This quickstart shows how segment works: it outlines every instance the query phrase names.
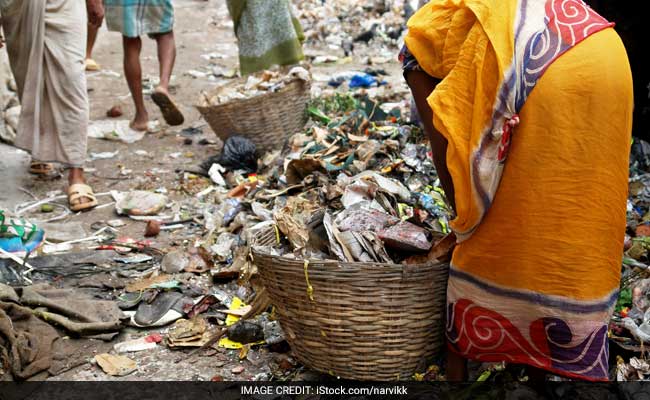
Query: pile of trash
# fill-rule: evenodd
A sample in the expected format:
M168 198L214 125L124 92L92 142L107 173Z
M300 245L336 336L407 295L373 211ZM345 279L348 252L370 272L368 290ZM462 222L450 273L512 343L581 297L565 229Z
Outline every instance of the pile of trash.
M629 195L627 207L627 229L624 245L625 251L623 260L621 289L614 315L610 324L610 339L618 351L644 352L644 345L650 344L650 264L650 209L650 144L644 141L635 139L632 148L630 166ZM633 358L627 362L619 355L617 359L616 373L618 381L637 380L645 380L650 372L644 359Z
M288 257L307 257L332 260L395 263L402 262L415 253L426 253L434 243L449 233L448 223L451 215L431 162L428 143L419 127L403 123L398 108L384 112L378 103L363 95L357 97L338 94L329 98L315 100L308 108L312 121L307 130L292 137L284 154L272 154L262 159L260 170L253 182L240 178L244 183L230 189L219 213L223 226L246 226L247 237L234 237L232 229L219 235L212 249L221 259L227 259L229 251L243 241L249 245L256 234L270 225L276 225L286 240L267 252ZM217 184L224 186L226 179L213 173L227 170L220 163L203 166Z
M10 71L8 60L5 51L0 51L0 140L11 144L15 140L21 108L18 100L16 84Z
M371 56L367 56L366 64L381 64L394 59L395 49L405 33L405 20L412 12L413 6L407 1L396 1L378 0L363 2L344 0L323 1L319 0L303 0L296 3L298 17L305 28L305 36L311 47L319 47L324 50L306 54L316 64L335 62L340 61L341 57L347 57L358 54L359 48L372 48ZM342 52L339 56L333 55Z
M200 106L204 107L225 104L235 100L240 100L252 98L268 93L277 92L288 84L297 80L309 82L311 78L309 71L302 67L298 66L288 71L288 73L283 74L281 70L266 70L250 75L244 80L234 80L218 86L209 93L201 92Z
M300 193L274 205L273 219L288 241L289 247L273 249L273 253L290 257L312 257L352 262L356 261L393 263L402 261L410 254L429 251L433 243L449 233L448 224L450 213L428 154L428 146L417 127L385 121L384 116L375 116L366 112L378 106L370 100L365 98L355 103L355 109L339 119L314 125L309 134L295 135L291 141L292 150L285 161L284 179L288 185L302 186Z

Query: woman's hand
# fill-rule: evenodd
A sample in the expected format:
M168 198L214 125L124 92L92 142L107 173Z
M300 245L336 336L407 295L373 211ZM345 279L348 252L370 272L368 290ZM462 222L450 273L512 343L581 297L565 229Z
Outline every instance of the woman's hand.
M101 26L104 16L104 8L102 0L86 0L87 5L88 21L91 25L98 27Z

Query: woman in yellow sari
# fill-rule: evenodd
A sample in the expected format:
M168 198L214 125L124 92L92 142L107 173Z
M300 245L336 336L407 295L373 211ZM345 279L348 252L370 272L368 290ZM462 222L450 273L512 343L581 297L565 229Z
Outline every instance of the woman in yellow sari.
M618 294L626 216L628 164L633 103L631 74L626 52L612 25L579 0L432 0L409 20L405 47L401 55L408 84L412 89L421 118L432 143L434 159L444 189L457 214L451 224L458 241L452 258L448 291L447 336L450 350L448 370L449 380L466 379L465 359L522 364L566 377L590 380L608 380L608 325Z

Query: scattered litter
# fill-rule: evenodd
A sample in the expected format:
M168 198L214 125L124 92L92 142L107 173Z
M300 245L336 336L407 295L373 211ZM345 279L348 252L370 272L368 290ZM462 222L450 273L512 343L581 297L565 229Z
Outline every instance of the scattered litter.
M244 344L255 343L263 341L265 336L264 335L263 327L253 322L247 321L239 321L227 329L227 336L232 341Z
M216 171L220 172L241 170L247 173L252 173L256 172L258 167L257 162L258 158L256 146L249 139L239 136L231 136L225 142L221 154L217 157L210 157L202 166L207 171L213 171L214 165L220 165ZM222 186L218 181L214 182Z
M202 317L195 317L190 320L184 319L177 320L169 329L166 342L168 346L172 348L177 347L200 347L206 344L209 340L211 335L209 334L207 322Z
M114 220L110 220L106 222L107 225L113 228L117 228L121 227L126 226L126 222L120 219L116 219Z
M92 152L90 153L90 157L91 161L100 160L111 159L116 157L119 153L117 150L113 152L106 152L96 153Z
M148 262L154 259L153 258L153 257L146 254L134 254L129 256L116 257L113 259L117 262L125 264L135 264Z
M136 362L124 356L118 356L105 353L106 354L100 354L95 356L94 360L102 369L107 374L113 376L124 376L134 372L137 368Z
M177 250L166 254L162 260L161 267L162 271L166 273L171 274L180 272L184 270L189 266L190 262L189 258L186 253Z
M360 88L358 87L366 88L370 87L374 85L380 85L386 82L376 80L376 77L365 73L361 74L356 74L351 78L348 86L351 88Z
M144 191L132 191L127 193L111 192L116 202L116 209L117 213L122 215L143 216L150 216L157 215L166 205L168 200L166 196L160 194Z
M144 234L145 237L157 237L161 230L161 225L159 221L153 220L151 220L147 222L146 228Z
M120 141L129 144L134 143L144 138L146 131L136 131L130 128L130 121L126 120L100 120L98 121L92 121L89 127L88 133L88 137L116 141Z
M146 350L150 350L156 348L158 343L162 342L163 339L161 335L157 334L150 334L150 335L140 338L126 341L116 344L113 348L118 354L125 353L137 352Z
M41 250L43 254L50 254L65 253L70 252L73 248L74 247L70 244L65 243L62 243L58 244L45 244L42 248Z
M126 292L140 292L145 290L149 288L153 285L158 283L170 281L171 276L163 274L153 277L137 281L130 284L126 286Z
M107 111L107 117L112 118L118 118L122 116L123 114L123 112L120 106L119 105L115 105L117 106L114 106Z
M226 182L221 174L227 170L224 167L217 163L214 163L209 169L208 173L213 182L219 186L224 187L227 185Z
M190 70L186 72L186 74L194 78L204 78L208 76L208 74L209 73L196 70Z
M78 240L87 237L87 234L81 222L68 222L64 223L44 223L39 225L46 233L46 238L49 242L56 243L69 242Z
M226 337L220 339L219 343L219 347L230 349L241 349L244 345L241 343L233 341ZM229 312L239 311L243 309L247 312L251 309L246 310L246 305L238 297L234 297L229 307ZM241 316L230 314L228 314L225 323L227 327L231 327L239 321L240 321ZM260 344L263 342L253 343L254 344Z

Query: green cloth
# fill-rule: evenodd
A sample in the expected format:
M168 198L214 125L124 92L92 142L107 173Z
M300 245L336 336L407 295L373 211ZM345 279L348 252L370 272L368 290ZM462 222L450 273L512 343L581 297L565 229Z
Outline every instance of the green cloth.
M295 64L304 58L302 47L302 41L304 41L304 34L299 22L292 13L290 4L288 0L227 0L228 10L233 20L235 33L239 42L239 49L240 69L243 76L268 68L273 65L286 65Z

